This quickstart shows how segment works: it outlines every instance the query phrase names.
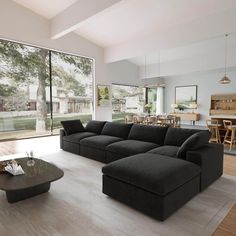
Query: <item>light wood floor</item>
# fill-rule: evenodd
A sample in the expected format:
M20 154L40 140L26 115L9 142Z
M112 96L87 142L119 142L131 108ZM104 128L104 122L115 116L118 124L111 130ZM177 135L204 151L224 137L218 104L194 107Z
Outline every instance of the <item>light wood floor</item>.
M224 155L224 174L233 175L231 176L236 176L236 156Z
M217 228L213 236L231 236L236 235L236 203ZM236 156L225 155L224 158L224 174L233 175L231 176L236 176Z
M217 228L213 235L214 236L231 236L236 235L236 204L235 204L227 215L221 223Z

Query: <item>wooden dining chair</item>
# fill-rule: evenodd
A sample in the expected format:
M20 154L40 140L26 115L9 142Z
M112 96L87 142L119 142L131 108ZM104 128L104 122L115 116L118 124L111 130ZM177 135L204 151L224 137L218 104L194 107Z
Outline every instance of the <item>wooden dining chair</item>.
M134 115L126 115L125 118L125 123L134 123Z
M159 126L165 126L166 124L166 117L162 116L163 115L158 115L156 119L156 124Z
M235 142L236 144L236 136L235 138L236 130L236 125L232 125L232 121L230 120L223 120L224 128L226 129L226 133L224 139L224 143L223 141L224 145L226 143L230 144L230 152L232 149L232 147Z
M166 124L166 125L170 127L174 127L175 126L175 122L176 116L172 115L167 115Z
M155 116L147 116L145 122L147 125L155 125L157 120L157 117Z
M174 126L172 127L176 128L180 128L181 126L181 117L175 116L174 117Z
M138 116L138 115L134 117L134 123L139 124L144 124L145 122L145 116Z
M212 134L211 138L210 138L209 142L212 142L221 143L220 132L219 133L219 128L221 125L218 120L209 119L205 121L207 122L206 123L207 127Z

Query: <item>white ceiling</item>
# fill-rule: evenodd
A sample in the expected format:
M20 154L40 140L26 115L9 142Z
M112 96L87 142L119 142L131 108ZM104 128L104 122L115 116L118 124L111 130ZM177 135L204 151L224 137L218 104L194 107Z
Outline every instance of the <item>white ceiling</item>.
M103 47L106 62L112 62L127 59L131 62L138 65L153 64L160 62L158 50L162 49L161 54L161 61L164 62L181 60L185 58L201 57L205 54L212 54L220 48L223 50L223 35L226 33L231 33L236 31L235 18L236 20L236 0L95 0L12 0L15 2L33 11L47 19L51 24L51 33L56 25L59 30L58 38L72 31ZM101 7L103 3L105 7Z
M217 52L222 51L223 53L225 46L225 38L222 34L222 36L215 38L187 45L180 47L172 48L151 53L148 54L143 56L140 56L133 58L127 60L139 66L143 66L147 65L163 63L173 61L181 60L189 58L189 59L197 57L201 57L204 58L204 55L209 54L213 55ZM236 34L231 34L228 38L228 48L230 45L230 50L233 46L236 47Z
M82 36L99 45L106 48L139 38L145 37L154 32L160 32L176 25L178 25L211 15L212 14L224 11L230 8L236 7L236 0L122 0L120 4L110 7L109 11L102 11L90 17L79 24L75 32ZM81 0L12 0L27 8L48 19L51 19L63 11L74 3Z
M61 12L71 5L77 1L78 0L12 0L15 2L25 7L42 16L45 18L50 19L54 17Z
M81 23L75 32L99 45L107 48L116 45L139 38L145 37L154 32L160 32L176 25L184 24L184 23L192 21L198 18L202 18L210 15L236 6L236 0L127 0L120 4L109 11L102 12L89 18Z

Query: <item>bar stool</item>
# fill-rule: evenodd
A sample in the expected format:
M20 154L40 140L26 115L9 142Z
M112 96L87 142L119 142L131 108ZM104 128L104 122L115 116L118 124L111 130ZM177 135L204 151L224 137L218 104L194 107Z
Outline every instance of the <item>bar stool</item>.
M224 143L229 143L230 145L230 152L232 148L232 146L235 142L236 144L236 139L235 135L236 131L236 125L232 125L232 121L230 120L223 120L224 128L226 129L226 133L224 138L224 142L222 143L226 144Z
M212 134L212 135L209 141L212 142L221 143L219 128L221 126L218 122L218 120L214 120L210 119L208 120L206 120L207 127Z

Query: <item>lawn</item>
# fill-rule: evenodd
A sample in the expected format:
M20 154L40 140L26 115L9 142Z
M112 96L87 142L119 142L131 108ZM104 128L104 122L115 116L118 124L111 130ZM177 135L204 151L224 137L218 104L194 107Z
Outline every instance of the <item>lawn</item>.
M124 123L125 121L125 116L127 115L131 115L134 113L130 113L120 112L118 113L113 113L112 116L112 121L119 122L120 123Z
M34 117L24 116L26 117L14 117L5 119L1 118L0 119L0 128L1 136L0 140L3 139L10 139L30 137L38 136L43 135L50 135L50 119L48 116L47 120L47 123L48 131L40 133L36 133L35 131L36 123L36 118ZM61 127L61 121L64 120L80 119L84 125L89 121L92 119L92 114L68 114L64 115L60 115L54 116L53 121L53 134L58 134ZM131 114L129 113L113 113L112 116L112 120L118 122L123 123L126 115Z
M24 130L35 130L36 124L36 118L34 117L12 117L14 118L10 118L3 120L1 117L0 122L0 127L4 127L0 131L8 131L15 130L13 131ZM61 116L55 116L53 119L53 129L57 129L61 127L60 121L64 120L80 119L81 120L83 124L85 124L90 120L92 119L92 114L82 114L80 115L77 114L70 116L65 115ZM47 121L47 126L49 130L50 128L50 119L48 116Z

